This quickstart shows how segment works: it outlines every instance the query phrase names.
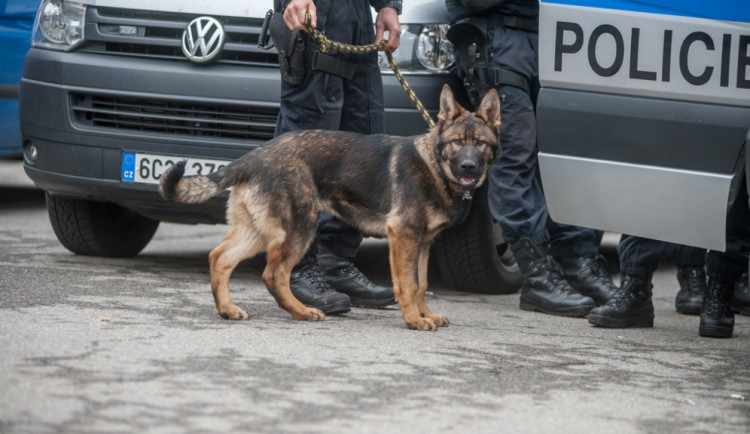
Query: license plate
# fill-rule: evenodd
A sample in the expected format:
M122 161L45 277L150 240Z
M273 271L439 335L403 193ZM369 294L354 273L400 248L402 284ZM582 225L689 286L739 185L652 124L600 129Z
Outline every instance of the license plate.
M230 162L226 160L220 160L152 154L128 152L124 152L122 158L122 164L121 181L126 182L153 184L158 184L165 170L177 162L184 160L188 160L185 167L185 175L207 175L224 167Z

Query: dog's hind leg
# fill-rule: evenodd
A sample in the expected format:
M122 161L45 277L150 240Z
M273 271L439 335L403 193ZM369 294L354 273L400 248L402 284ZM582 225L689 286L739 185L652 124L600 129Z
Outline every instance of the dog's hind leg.
M290 287L291 274L294 267L312 242L314 234L304 240L297 239L293 240L287 239L283 242L268 246L266 258L267 263L262 278L268 290L276 300L279 306L289 312L295 320L319 321L324 319L325 315L321 310L307 307L298 300L292 293Z
M226 319L239 320L249 319L247 312L233 304L229 291L229 281L232 272L241 261L255 255L262 250L262 245L258 239L256 233L244 230L240 227L233 227L226 235L224 241L209 253L209 258L212 290L217 311L220 316Z
M428 263L430 247L430 243L423 242L420 248L418 263L418 291L416 299L418 309L421 316L431 319L436 325L444 327L449 325L449 320L442 314L432 312L425 300L425 294L428 288Z

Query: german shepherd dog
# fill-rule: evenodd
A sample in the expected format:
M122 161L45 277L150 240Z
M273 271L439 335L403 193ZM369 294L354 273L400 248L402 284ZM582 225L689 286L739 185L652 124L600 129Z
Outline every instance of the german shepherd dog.
M380 134L364 135L340 131L306 130L281 135L210 175L183 177L185 161L175 164L163 176L160 187L164 198L178 203L200 203L232 187L227 206L228 232L223 241L209 254L211 283L216 309L221 317L234 320L249 319L248 313L234 304L230 296L229 281L232 271L243 260L265 251L267 256L262 279L277 303L297 320L321 321L325 315L318 309L306 307L292 295L289 284L292 270L315 239L318 213L325 209L368 235L387 237L394 292L408 328L422 330L435 330L450 323L445 316L431 311L424 299L427 288L428 254L431 242L459 213L463 195L483 184L489 167L499 152L500 103L496 90L491 90L482 100L476 113L470 113L457 103L450 89L446 84L441 92L438 123L425 134L412 137L399 137Z

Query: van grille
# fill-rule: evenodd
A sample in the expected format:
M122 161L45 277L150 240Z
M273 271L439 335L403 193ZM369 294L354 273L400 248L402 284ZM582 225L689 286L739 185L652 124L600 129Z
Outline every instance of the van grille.
M229 104L225 103L213 103L158 99L99 95L95 94L73 93L71 99L74 122L79 125L92 128L105 129L130 130L149 133L190 136L201 136L232 140L270 140L273 136L278 108L271 108Z
M191 14L99 7L87 7L85 37L87 44L80 51L95 53L188 61L182 52L181 45L182 34L189 22L201 15ZM264 65L278 67L278 59L275 49L265 50L257 47L262 21L258 18L212 16L221 22L226 33L226 41L220 57L216 62L245 65Z

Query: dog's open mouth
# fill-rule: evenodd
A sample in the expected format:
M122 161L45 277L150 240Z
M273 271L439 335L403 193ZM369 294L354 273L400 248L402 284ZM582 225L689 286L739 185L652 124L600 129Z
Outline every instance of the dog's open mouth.
M471 188L475 186L477 182L477 178L472 176L462 176L458 178L459 182L460 185L465 188Z

